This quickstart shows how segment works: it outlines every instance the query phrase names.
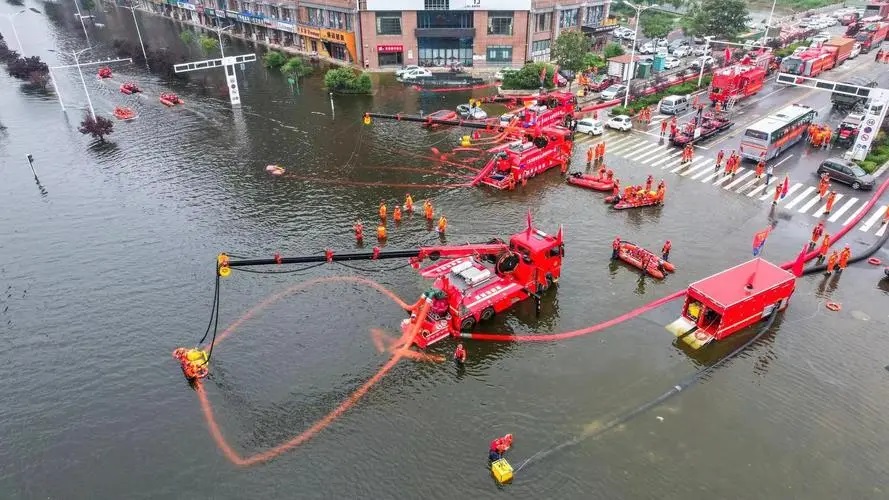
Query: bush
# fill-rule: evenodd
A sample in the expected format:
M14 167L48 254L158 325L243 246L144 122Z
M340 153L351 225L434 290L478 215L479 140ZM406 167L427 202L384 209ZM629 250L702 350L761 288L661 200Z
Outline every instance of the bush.
M583 59L584 69L592 69L597 72L601 69L607 66L605 59L601 56L593 53L587 53Z
M858 162L859 166L868 173L872 173L879 168L889 160L889 137L886 133L880 131L875 139L870 152L865 159Z
M809 45L809 40L798 42L790 44L785 47L776 50L772 53L777 57L781 57L781 58L789 56L799 47Z
M518 71L514 72L510 72L504 75L502 88L512 90L532 90L541 88L540 76L544 68L546 68L546 74L543 86L548 89L554 88L553 79L555 70L554 66L544 63L530 63L525 65Z
M680 84L671 86L647 96L634 97L631 91L631 100L626 108L619 106L612 109L612 115L622 114L629 115L633 115L643 107L656 105L665 97L671 95L687 95L699 90L696 81L691 81ZM712 75L704 75L701 88L706 88L712 79ZM636 91L641 92L642 88Z
M202 51L206 53L216 49L219 45L217 38L201 35L198 40L198 43L202 50Z
M605 59L609 59L615 57L625 54L625 50L619 43L611 42L606 45L603 51Z
M37 55L25 58L19 58L8 63L7 69L10 75L23 80L30 80L33 74L48 74L49 68Z
M372 83L369 75L363 72L356 74L352 69L346 68L336 68L328 71L324 76L325 85L331 92L343 94L367 94L371 92L372 88Z
M79 131L83 134L89 134L100 141L104 141L104 137L111 134L113 129L113 122L110 120L101 116L96 116L95 121L89 113L87 113L80 125Z
M280 68L288 62L288 58L282 53L277 51L268 51L263 58L264 63L267 68L274 69Z
M286 76L299 78L311 74L313 71L313 67L305 62L304 60L298 57L291 57L284 65L280 67L280 71Z

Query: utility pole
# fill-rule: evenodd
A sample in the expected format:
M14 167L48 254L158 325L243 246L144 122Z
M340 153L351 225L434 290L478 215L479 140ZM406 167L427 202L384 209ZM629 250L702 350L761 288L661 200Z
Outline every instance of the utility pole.
M128 58L114 59L110 59L102 61L95 61L84 63L79 63L79 55L91 49L90 47L72 53L76 64L50 67L49 72L52 83L55 88L58 99L63 112L66 111L59 89L57 82L54 76L53 70L64 69L76 67L78 70L82 85L86 95L91 115L95 121L96 116L81 68L86 66L103 65L121 62L128 62L132 63L132 59ZM46 49L50 52L58 52L53 49Z
M656 8L658 4L652 4L648 6L637 6L631 3L626 0L622 0L624 4L636 10L635 31L632 46L629 67L630 67L627 79L627 87L623 106L627 107L630 93L630 85L634 75L635 67L635 62L636 42L638 35L641 13L650 8Z
M178 64L174 65L174 72L179 73L222 67L226 74L227 86L232 106L239 106L241 102L238 85L237 76L235 69L235 64L242 64L256 61L256 54L248 54L225 57L224 50L221 36L221 32L231 28L235 25L231 25L215 30L218 36L221 55L221 58L193 62Z
M146 66L150 68L148 61L147 55L143 40L141 34L140 28L135 13L135 5L133 4L133 0L130 0L129 5L124 5L123 7L131 10L132 15L140 44L142 52L146 62Z
M76 8L77 12L77 16L80 20L86 39L88 47L92 45L91 44L86 27L85 28L84 17L81 12L79 7L78 0L74 0L74 4ZM94 18L90 14L87 18Z
M23 45L20 39L15 26L15 18L19 15L24 13L28 10L23 9L22 10L13 14L4 14L3 17L6 17L9 21L13 31L14 36L18 45L19 51L21 57L25 57Z

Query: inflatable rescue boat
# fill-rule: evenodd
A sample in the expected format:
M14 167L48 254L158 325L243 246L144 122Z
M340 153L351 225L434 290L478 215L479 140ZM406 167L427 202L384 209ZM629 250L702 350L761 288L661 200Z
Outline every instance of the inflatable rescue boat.
M98 78L103 79L107 79L112 77L112 71L110 67L105 66L99 68L97 74Z
M169 107L172 107L177 105L184 104L183 100L179 98L177 94L168 92L163 92L159 98L160 102Z
M117 119L122 120L130 120L135 119L136 115L135 111L130 108L126 107L121 107L119 106L114 109L113 114Z
M628 242L621 242L618 256L620 260L647 273L649 275L657 279L663 279L668 271L671 273L675 271L675 266L669 262L662 259L653 253L635 244Z
M132 82L125 82L120 87L120 92L129 95L142 92L136 83Z
M567 183L581 187L598 191L612 191L614 184L613 179L586 174L583 174L579 172L575 172L570 174L567 178Z

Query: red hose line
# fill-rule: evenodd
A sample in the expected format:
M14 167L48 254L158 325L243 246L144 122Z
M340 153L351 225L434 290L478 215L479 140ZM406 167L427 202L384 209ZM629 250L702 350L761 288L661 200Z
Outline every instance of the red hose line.
M439 184L417 183L413 184L409 183L387 183L379 182L357 181L328 179L306 176L286 176L298 180L325 184L329 184L351 186L377 187L418 188L428 188L451 189L471 187L472 183Z

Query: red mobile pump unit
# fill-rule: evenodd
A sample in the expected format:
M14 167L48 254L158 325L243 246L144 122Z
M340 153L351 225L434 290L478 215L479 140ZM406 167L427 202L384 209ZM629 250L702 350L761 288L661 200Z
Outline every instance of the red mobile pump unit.
M511 188L516 182L539 175L557 166L567 165L573 146L573 134L569 129L559 126L549 126L527 136L522 140L513 142L501 147L495 148L493 156L472 182L473 185L484 184L501 190Z

